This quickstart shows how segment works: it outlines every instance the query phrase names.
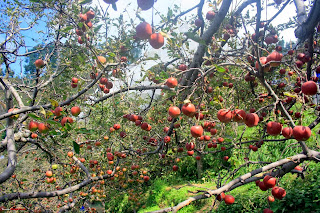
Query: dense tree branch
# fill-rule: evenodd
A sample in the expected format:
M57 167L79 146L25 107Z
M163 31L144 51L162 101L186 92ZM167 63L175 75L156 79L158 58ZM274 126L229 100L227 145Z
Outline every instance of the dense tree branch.
M320 20L320 12L319 14L320 8L320 0L314 0L314 2L308 17L306 15L304 3L304 1L300 0L294 0L297 10L299 25L297 29L295 31L295 36L302 41L303 41L309 37L312 33L319 22Z
M215 190L209 190L206 192L202 194L198 195L194 197L191 197L184 201L173 207L163 209L155 211L151 211L154 213L171 212L176 212L184 207L188 205L192 202L197 200L209 198L214 195L219 195L220 193L230 191L237 187L241 186L247 183L254 181L254 180L263 178L263 176L255 177L254 176L264 172L266 172L272 169L277 167L282 166L282 168L280 172L278 172L278 176L283 175L289 172L295 167L292 166L298 164L294 162L298 162L300 163L303 161L308 159L308 156L303 154L297 154L297 155L284 159L274 162L263 167L252 171L252 172L247 173L231 181L227 184ZM316 155L320 155L319 151Z

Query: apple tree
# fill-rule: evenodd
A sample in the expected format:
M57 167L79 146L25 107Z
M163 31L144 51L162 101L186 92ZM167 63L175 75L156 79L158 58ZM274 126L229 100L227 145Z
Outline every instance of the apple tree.
M154 179L173 174L201 179L209 169L215 175L216 188L195 191L195 196L154 212L175 212L198 200L213 198L214 203L224 202L227 206L237 202L232 195L232 190L255 181L258 190L268 191L270 199L285 199L286 191L279 180L288 173L303 174L303 162L318 162L320 158L318 124L320 120L319 89L320 62L319 58L320 0L305 2L301 0L274 1L245 0L238 2L230 0L198 0L185 10L179 0L171 2L169 8L159 1L149 0L126 1L120 0L27 0L18 2L9 0L0 4L2 20L0 35L2 75L0 79L1 92L1 143L0 198L1 208L13 210L19 208L33 212L51 212L83 209L90 212L103 211L112 212L116 211L133 212L144 208L145 192ZM281 16L288 8L297 10L293 20L280 24ZM296 41L289 41L279 36L286 29L294 29ZM123 209L117 205L117 197L127 195L128 205ZM103 210L92 209L89 204L95 201L103 202ZM263 212L273 212L270 208L265 208ZM189 170L191 164L197 169Z

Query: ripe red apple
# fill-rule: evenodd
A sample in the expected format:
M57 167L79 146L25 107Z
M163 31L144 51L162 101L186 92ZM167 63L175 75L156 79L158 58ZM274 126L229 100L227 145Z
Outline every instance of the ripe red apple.
M263 68L264 72L268 72L270 70L270 66L266 63L268 63L267 61L267 57L260 57L260 63ZM255 65L255 67L258 71L259 68L259 65L258 60Z
M217 196L217 200L221 201L225 199L226 196L224 192L223 192Z
M28 127L29 130L32 131L36 131L38 128L38 123L34 121L30 121Z
M187 103L183 105L181 110L183 114L184 114L189 117L193 117L195 115L196 111L196 110L195 106L191 103Z
M263 180L264 185L269 188L273 188L276 184L276 178L273 177L269 175L266 175Z
M107 87L110 91L111 88L113 88L113 83L109 81L108 81L106 85L106 89Z
M171 108L170 106L168 112L171 117L173 118L177 118L180 114L181 113L179 108L176 106L172 106Z
M95 15L94 11L90 10L86 12L87 17L88 19L92 19L96 16Z
M120 137L123 138L125 138L127 136L126 133L127 132L121 131L120 133Z
M284 69L280 69L279 73L282 75L284 75L286 72L286 70Z
M180 64L178 68L179 70L183 71L187 70L187 65L183 64Z
M215 135L217 133L217 129L210 129L210 131L211 135Z
M76 29L76 34L81 37L83 35L83 31L79 29ZM78 42L79 42L79 41L78 40Z
M282 134L285 138L290 139L293 133L293 129L290 127L285 127L284 129L283 127Z
M37 59L34 63L37 69L38 68L43 68L45 65L44 61L41 59Z
M87 28L92 28L93 26L92 22L88 20L88 21L85 22L85 24L89 27ZM88 36L87 38L88 42L90 39Z
M73 124L73 119L70 117L65 117L63 118L62 118L61 123L62 127L63 125L64 127L67 122L71 124L72 122Z
M71 108L71 114L74 116L78 116L80 113L81 112L80 107L76 106L75 106Z
M303 83L301 87L302 93L304 93L306 95L315 95L317 92L317 84L313 81L308 81L304 83Z
M154 0L137 0L138 6L143 10L147 10L153 7L154 3Z
M87 15L85 14L80 13L79 16L81 22L84 22L88 20Z
M39 123L38 125L38 129L40 133L46 133L50 130L49 129L47 125L43 123Z
M144 22L140 23L140 24L136 26L136 36L140 39L149 39L152 33L152 29L150 24L146 22Z
M167 143L169 143L171 140L170 136L165 136L164 138L164 142Z
M284 197L285 197L286 193L286 192L283 188L276 186L272 188L272 195L276 198L280 200Z
M72 79L72 83L77 84L78 83L78 79L74 77Z
M213 20L213 19L215 16L215 12L211 11L208 11L206 15L206 19L209 20Z
M61 112L63 111L63 108L58 106L58 108L57 106L53 112L57 117L61 116Z
M307 126L295 126L293 129L293 136L296 140L300 141L304 141L309 139L311 135L311 131L309 127Z
M190 130L191 131L191 135L196 138L201 136L203 134L203 130L202 126L198 125L194 126L192 126Z
M273 51L272 53L267 56L267 60L266 63L269 63L270 61L270 66L272 67L276 67L280 65L280 63L279 63L282 59L283 55L282 57L282 54L276 51Z
M191 156L195 153L194 152L193 150L189 150L191 151L187 151L187 155L190 156Z
M274 202L275 200L273 196L268 196L268 198L267 198L269 202Z
M173 171L178 171L179 167L176 165L173 166Z
M113 127L115 130L119 130L121 127L121 125L119 124L114 124Z
M232 120L233 116L233 114L231 110L227 109L220 109L217 114L217 118L222 122L224 123L228 123Z
M247 115L246 113L245 124L249 127L257 126L259 121L259 116L255 113L248 113Z
M154 48L157 49L161 48L164 44L164 37L160 34L162 33L154 33L150 35L149 41L150 45Z
M304 63L302 61L298 60L295 62L297 67L300 68L302 67Z
M187 142L185 146L188 151L190 151L194 149L195 148L195 144L192 142L188 143ZM178 150L178 153L180 148L181 153L183 150L183 149L184 148L180 147Z
M108 79L104 77L101 77L100 80L99 80L101 84L106 85L108 83Z
M271 209L267 208L266 207L263 211L263 213L273 213L273 211ZM280 2L283 0L275 0L275 1L278 5L282 3Z
M243 122L244 122L246 116L246 112L244 110L236 109L232 112L233 114L233 121L242 123Z
M176 78L172 77L171 77L167 79L166 84L169 88L173 88L177 86L178 84L178 82Z
M267 123L267 131L269 135L271 135L275 136L280 134L282 129L282 125L280 123L271 121Z
M231 195L225 195L225 196L224 200L227 205L230 205L234 203L235 202L235 198Z
M263 191L267 191L268 189L268 187L263 183L265 182L259 182L259 188Z
M48 177L52 177L53 174L52 171L46 171L46 176Z
M196 19L195 21L195 25L198 27L201 27L203 23L204 22L200 19Z

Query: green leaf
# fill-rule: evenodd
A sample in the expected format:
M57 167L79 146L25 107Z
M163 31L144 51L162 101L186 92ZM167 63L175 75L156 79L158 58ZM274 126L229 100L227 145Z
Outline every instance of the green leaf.
M64 127L65 127L66 130L71 130L72 129L70 124L68 123L66 123Z
M204 44L205 46L205 41L195 34L191 32L186 32L185 35L192 40L201 44Z
M98 26L94 28L94 32L96 32L97 33L100 29L102 26L102 24L98 25Z
M215 65L216 68L218 72L225 72L225 69L223 67Z
M112 8L116 11L117 11L117 7L115 3L112 3Z
M80 4L84 4L91 3L93 1L91 0L82 0L78 3Z
M80 148L79 144L77 144L74 140L73 143L73 147L76 154L79 154L80 150Z
M71 26L69 26L61 30L61 32L68 32L72 29L74 28Z
M110 53L106 53L111 57L115 57L116 56L115 53L111 52L108 52Z
M54 130L53 130L48 133L48 134L53 136L54 135L61 135L61 133Z
M45 122L50 124L55 125L59 124L59 122L51 120L45 120L47 121Z
M42 119L33 113L29 113L28 116L32 118L37 120L41 120Z

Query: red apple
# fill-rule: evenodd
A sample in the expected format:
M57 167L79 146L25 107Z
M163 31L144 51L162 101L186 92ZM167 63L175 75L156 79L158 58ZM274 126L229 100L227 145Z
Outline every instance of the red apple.
M275 136L280 134L282 129L282 125L280 123L271 121L267 123L267 131L269 135L271 135Z
M73 119L70 117L64 117L63 119L62 117L61 124L62 126L66 126L64 125L68 122L69 123L73 123Z
M272 195L276 198L280 200L284 197L285 197L286 193L286 192L283 188L276 186L272 188Z
M246 112L244 110L236 109L232 112L233 114L233 121L242 123L243 122L244 122L246 116Z
M215 16L215 12L211 11L208 11L206 15L206 19L209 20L213 20L213 19Z
M259 116L255 113L248 113L246 116L245 120L245 124L249 127L257 126L259 121Z
M38 125L38 129L40 133L46 133L50 130L49 129L47 125L43 123L39 123Z
M37 59L34 63L37 69L38 68L43 68L45 65L44 61L41 59Z
M302 93L304 93L306 95L315 95L317 92L317 84L313 81L308 81L304 83L303 83L301 87Z
M178 82L176 78L172 77L171 77L167 79L166 84L169 88L173 88L177 86L178 84Z
M235 198L231 195L225 195L225 196L224 200L227 205L230 205L234 203L235 202Z
M264 185L269 188L273 188L276 184L276 178L273 177L269 175L266 175L263 180Z
M293 129L290 127L285 127L284 129L283 127L282 134L285 138L290 139L293 133Z
M146 22L143 22L138 25L137 24L136 31L136 36L141 39L149 39L152 33L152 29L150 24Z
M176 106L172 106L171 108L170 106L168 112L171 117L173 118L177 118L180 114L181 113L179 108Z
M221 122L226 123L230 122L232 120L233 116L233 114L231 110L227 109L220 109L217 114L217 117Z
M29 130L32 131L36 131L38 128L38 123L34 121L30 121L28 127Z
M162 33L154 33L150 35L149 41L150 45L155 49L157 49L161 48L164 44L164 37L160 34Z
M76 106L75 106L71 108L71 114L74 116L78 116L80 113L81 112L80 107Z
M154 0L137 0L138 6L143 10L147 10L153 7L154 3Z
M311 131L309 127L307 126L295 126L293 129L293 136L296 140L300 141L304 141L309 139L311 135Z
M196 138L201 136L203 134L203 130L202 126L198 125L194 126L192 126L190 130L191 131L191 135Z
M181 110L183 114L184 114L189 117L193 117L195 115L196 111L196 110L195 106L191 103L188 103L183 105Z
M180 64L178 68L179 70L184 71L188 68L187 67L185 64Z

